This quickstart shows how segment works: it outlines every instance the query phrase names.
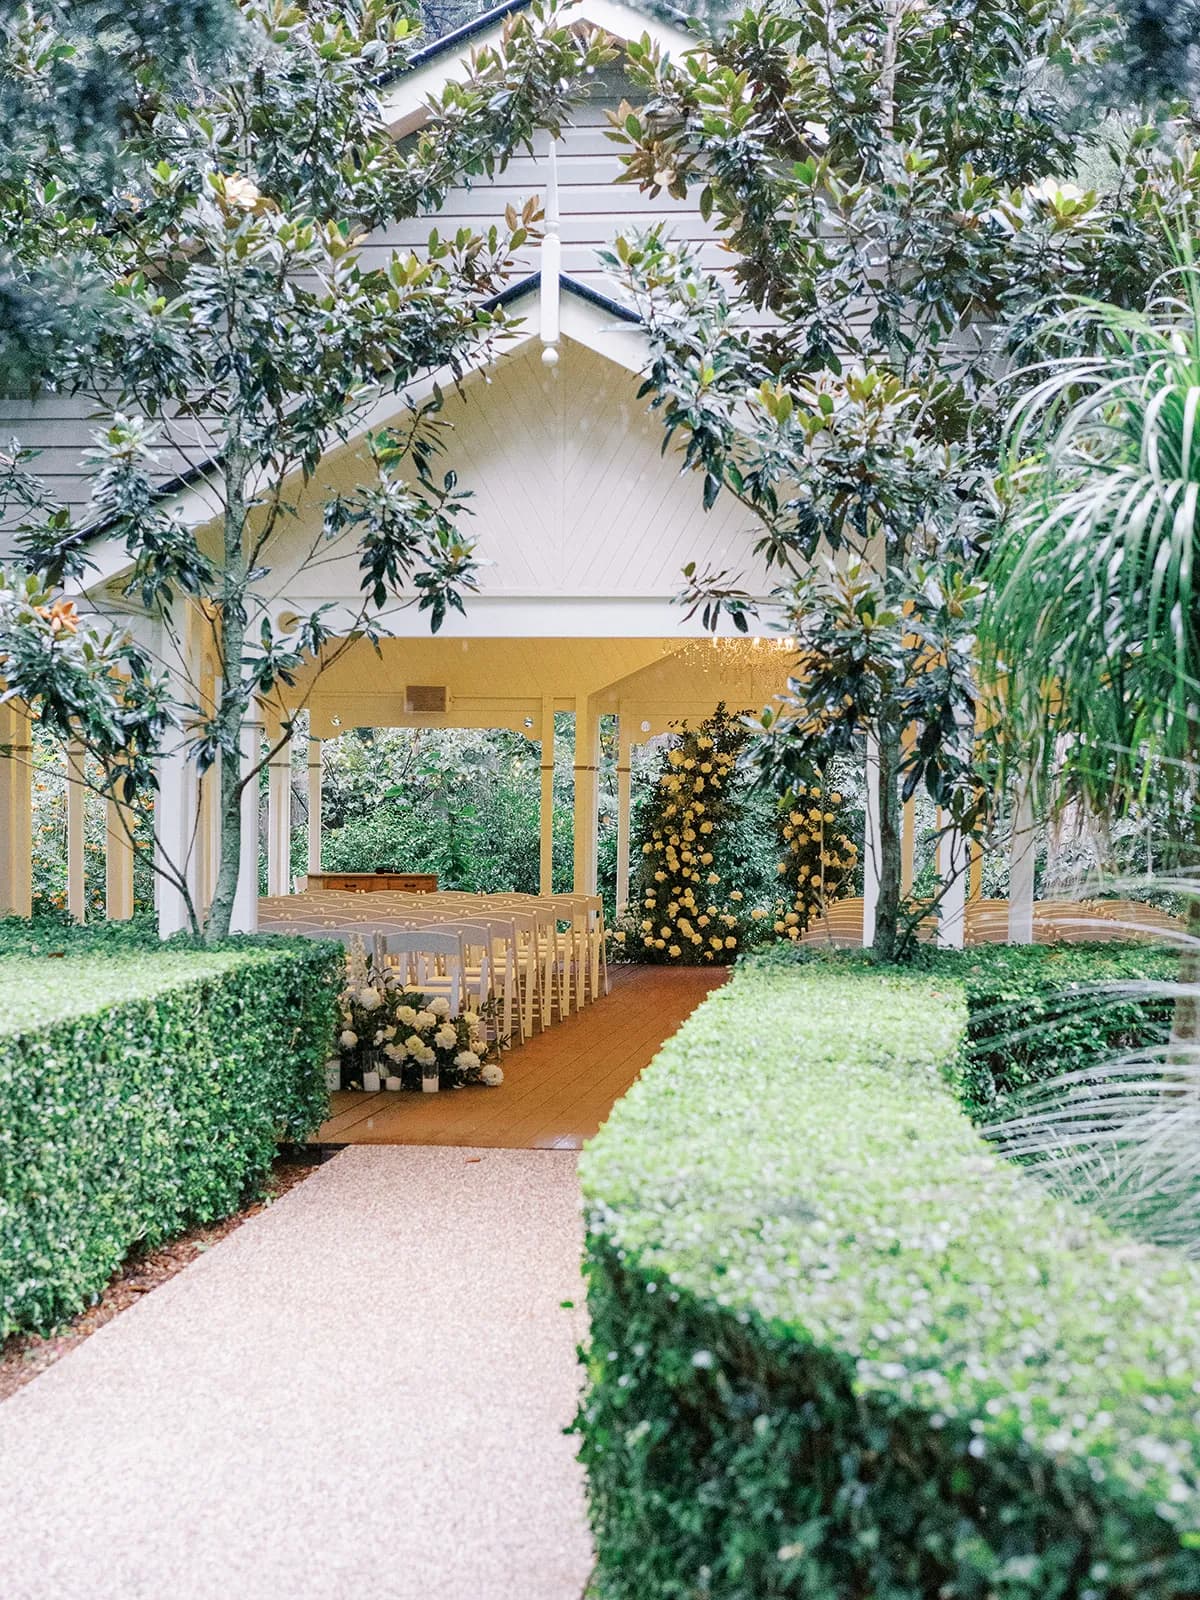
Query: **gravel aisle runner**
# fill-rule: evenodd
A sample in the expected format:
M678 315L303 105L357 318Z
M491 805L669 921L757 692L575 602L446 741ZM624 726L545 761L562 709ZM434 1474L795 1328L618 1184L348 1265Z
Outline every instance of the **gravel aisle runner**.
M590 1567L581 1475L562 1429L574 1413L578 1380L575 1351L583 1331L576 1157L566 1152L361 1147L346 1151L0 1406L0 1594L4 1600L316 1600L579 1600Z

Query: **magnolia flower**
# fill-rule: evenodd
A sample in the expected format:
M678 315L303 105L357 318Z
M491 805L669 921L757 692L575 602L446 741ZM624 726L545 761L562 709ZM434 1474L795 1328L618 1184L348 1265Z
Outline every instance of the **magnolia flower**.
M408 1026L414 1025L417 1021L418 1013L412 1006L406 1004L397 1008L396 1014L398 1021Z
M339 1042L342 1048L346 1050L352 1050L358 1045L358 1036L352 1029L344 1029L339 1037Z
M384 1052L387 1057L394 1062L400 1062L407 1058L407 1052L403 1044L388 1043L384 1048Z
M369 1011L376 1009L382 1004L382 995L374 986L367 986L358 990L356 997L358 1003L364 1010Z
M462 1014L462 1021L471 1029L475 1029L480 1024L480 1014L473 1010L468 1010Z
M431 1011L427 1009L423 1009L416 1014L415 1027L422 1031L426 1031L434 1026L437 1021L436 1015Z
M480 1058L474 1051L466 1050L457 1054L454 1059L454 1065L461 1069L469 1071L479 1068L480 1064Z
M1029 199L1055 206L1062 204L1082 201L1085 197L1084 191L1078 186L1072 183L1061 183L1052 176L1047 176L1034 185L1028 186L1025 192Z
M488 1064L482 1068L481 1079L486 1086L496 1087L503 1083L504 1077L503 1071L498 1065Z
M445 1024L437 1030L433 1040L439 1048L446 1049L453 1048L457 1043L457 1030L451 1025Z
M428 1009L435 1017L442 1018L448 1017L450 1013L450 1005L447 999L439 997L430 1002Z
M418 1034L414 1033L404 1040L404 1044L409 1054L415 1059L420 1059L422 1053L425 1047L424 1042Z
M263 196L255 183L249 178L235 173L224 177L222 188L226 204L245 211L253 211L261 203Z
M419 1059L420 1063L423 1067L433 1065L436 1059L435 1051L431 1048L426 1047L422 1047L420 1052Z

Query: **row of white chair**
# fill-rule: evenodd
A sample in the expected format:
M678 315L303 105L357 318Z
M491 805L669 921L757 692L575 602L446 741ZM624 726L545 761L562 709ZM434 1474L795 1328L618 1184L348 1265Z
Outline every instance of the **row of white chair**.
M597 896L470 895L443 891L430 894L314 890L297 895L270 897L260 902L260 925L264 930L336 939L349 946L356 937L375 950L376 958L402 968L406 979L429 993L446 995L456 1007L467 1009L496 1001L498 1034L520 1040L608 991L603 911Z

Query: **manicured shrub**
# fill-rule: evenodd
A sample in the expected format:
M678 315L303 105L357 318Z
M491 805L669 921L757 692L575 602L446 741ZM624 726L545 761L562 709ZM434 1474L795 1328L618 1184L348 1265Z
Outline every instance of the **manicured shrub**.
M829 961L742 969L695 1014L620 1104L582 1159L591 1317L590 1381L579 1421L603 1600L1144 1600L1200 1595L1200 1267L1125 1239L1050 1194L985 1146L952 1093L950 1070L969 1022L966 993L952 962L940 957L933 972L900 973Z
M979 1121L996 1115L1007 1096L1064 1073L1083 1071L1118 1054L1159 1043L1169 1035L1173 1001L1161 988L1177 980L1178 956L1163 945L1065 944L1054 946L994 946L928 958L931 970L952 973L964 988L969 1020L956 1061L957 1091L965 1107Z
M20 935L12 925L0 925L0 1228L0 1338L17 1329L44 1331L89 1302L135 1244L153 1245L191 1225L228 1215L261 1184L281 1139L302 1139L321 1121L327 1104L322 1065L331 1052L341 949L309 941L235 940L211 951L182 942L150 948L136 929L106 934L24 928L39 954L10 954Z

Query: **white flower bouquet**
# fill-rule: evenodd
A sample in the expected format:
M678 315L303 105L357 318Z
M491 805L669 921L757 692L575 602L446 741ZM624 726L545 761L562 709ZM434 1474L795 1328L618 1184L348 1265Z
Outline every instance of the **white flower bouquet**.
M374 968L359 945L349 953L347 984L340 998L340 1049L343 1087L362 1087L365 1074L398 1082L401 1088L421 1090L426 1080L436 1074L438 1088L455 1088L474 1083L496 1088L504 1079L497 1061L502 1042L498 1037L488 1038L488 1023L493 1021L494 1005L452 1016L449 1002L443 997L430 997L402 982L392 970Z

